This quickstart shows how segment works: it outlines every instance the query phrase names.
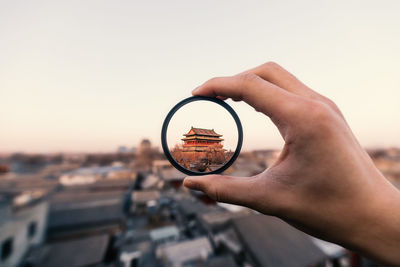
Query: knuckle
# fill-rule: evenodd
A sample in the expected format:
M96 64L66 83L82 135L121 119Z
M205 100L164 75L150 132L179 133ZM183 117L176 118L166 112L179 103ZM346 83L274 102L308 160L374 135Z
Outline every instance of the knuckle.
M313 102L310 106L310 111L311 118L317 122L323 122L330 119L332 115L332 113L328 105L327 105L323 103L315 102Z
M267 68L274 69L280 68L280 65L275 62L271 61L265 63L264 62L263 67Z
M237 100L241 100L245 97L244 96L245 91L254 87L254 83L256 83L259 78L260 77L252 73L243 73L245 74L240 74L235 77L237 79L236 82L240 89L237 91L237 95L233 98Z
M221 200L220 195L220 194L219 190L217 186L215 186L211 183L207 188L206 191L207 195L216 201L220 201Z
M335 102L330 99L326 97L324 97L324 101L329 107L335 111L335 112L340 113L340 109L338 107Z
M331 138L337 134L338 127L341 127L341 121L338 115L328 104L320 102L316 102L311 105L308 114L308 121L304 125L304 133L308 136L314 138L321 138L327 140Z
M243 86L245 87L254 82L258 80L259 78L256 74L252 73L245 73L237 76L237 78L242 85Z
M303 122L301 128L306 132L314 133L323 130L327 130L333 126L334 126L335 122L336 113L326 104L322 102L313 100L308 100L301 104L303 105L299 112L295 116Z
M335 112L340 115L341 115L341 112L339 108L334 101L333 101L327 97L317 93L313 98L314 99L317 101L321 102L326 105L330 108Z

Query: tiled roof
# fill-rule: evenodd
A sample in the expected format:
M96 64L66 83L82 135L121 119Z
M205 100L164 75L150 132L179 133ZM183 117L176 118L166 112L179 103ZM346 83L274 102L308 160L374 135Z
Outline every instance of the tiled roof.
M214 131L214 129L210 129L196 128L192 127L190 131L186 134L184 135L187 136L195 134L198 135L213 136L218 137L222 136ZM195 133L190 133L192 131Z
M291 267L316 265L325 261L328 257L321 249L314 244L309 236L291 226L279 219L270 216L260 215L250 215L232 220L233 226L237 233L239 238L251 257L255 262L257 266L286 266Z
M88 228L99 225L112 225L121 223L124 219L122 205L123 207L123 193L107 192L108 193L98 192L89 193L89 192L70 193L60 194L51 200L48 223L49 232L56 232L59 230L65 230L79 228L79 227Z
M183 141L198 140L202 140L219 141L223 141L224 139L217 137L209 136L211 137L199 136L191 135L182 139Z
M45 267L49 266L68 267L76 267L81 266L96 265L101 263L105 255L109 241L109 236L104 234L103 235L99 235L83 238L54 243L47 245L49 249L48 257L39 265Z

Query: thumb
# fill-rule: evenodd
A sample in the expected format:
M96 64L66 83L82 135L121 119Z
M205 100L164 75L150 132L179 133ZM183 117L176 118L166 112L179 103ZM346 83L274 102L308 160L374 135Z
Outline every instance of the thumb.
M190 189L201 191L203 192L216 201L246 206L250 206L254 203L257 178L255 177L235 177L219 175L207 175L203 176L194 176L186 177L183 184L186 187Z

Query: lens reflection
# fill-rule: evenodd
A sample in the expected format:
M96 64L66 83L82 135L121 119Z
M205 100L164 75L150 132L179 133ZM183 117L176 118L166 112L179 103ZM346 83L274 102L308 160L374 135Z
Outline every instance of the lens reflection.
M187 104L177 111L169 124L167 137L170 153L177 163L186 169L196 172L200 172L205 173L217 170L226 164L232 156L236 147L238 139L237 128L235 122L230 113L218 104L207 101L198 101Z

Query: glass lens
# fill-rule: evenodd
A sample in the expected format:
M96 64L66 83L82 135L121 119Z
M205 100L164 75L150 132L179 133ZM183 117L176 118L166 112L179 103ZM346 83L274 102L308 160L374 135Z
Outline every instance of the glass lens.
M238 142L238 130L234 119L230 113L223 107L218 104L208 101L201 100L189 103L180 108L171 119L168 127L167 136L167 142L170 153L177 163L187 170L207 174L205 173L217 170L226 164L230 159L234 153Z

